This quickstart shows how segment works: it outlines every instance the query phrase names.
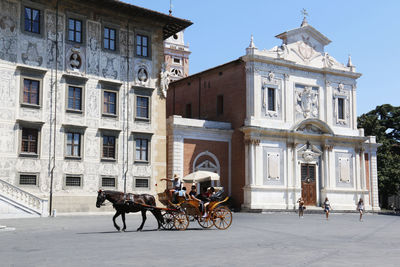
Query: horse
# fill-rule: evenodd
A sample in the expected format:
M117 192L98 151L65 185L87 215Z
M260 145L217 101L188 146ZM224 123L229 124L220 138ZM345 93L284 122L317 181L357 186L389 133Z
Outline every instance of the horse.
M96 203L96 207L99 208L103 205L104 201L107 200L111 202L116 212L113 218L114 227L120 232L120 227L116 224L115 219L121 214L123 225L122 231L126 231L125 217L125 213L133 212L137 212L141 211L142 217L142 222L140 226L136 231L142 231L145 222L147 218L146 215L148 209L155 217L158 223L158 230L160 229L164 220L160 210L151 207L155 207L156 203L154 196L147 194L125 194L122 192L107 190L99 190Z

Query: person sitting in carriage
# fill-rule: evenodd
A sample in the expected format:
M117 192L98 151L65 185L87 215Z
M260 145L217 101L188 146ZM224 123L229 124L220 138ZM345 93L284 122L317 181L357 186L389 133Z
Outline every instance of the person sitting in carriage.
M210 203L214 194L215 194L215 190L214 187L210 187L207 189L206 196L206 200L204 204L204 214L203 216L204 218L208 216L207 209L207 207Z

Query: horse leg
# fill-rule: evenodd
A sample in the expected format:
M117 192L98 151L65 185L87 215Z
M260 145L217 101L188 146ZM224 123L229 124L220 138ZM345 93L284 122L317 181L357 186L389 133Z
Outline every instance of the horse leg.
M122 212L121 215L123 223L123 226L122 231L124 231L124 233L126 229L125 216L125 212Z
M117 224L115 220L121 213L121 212L117 210L115 216L114 214L113 219L114 226L119 232L120 230L120 228Z
M163 216L162 218L161 211L159 210L151 210L152 213L156 219L158 223L158 230L161 229L163 221Z
M137 231L141 231L143 227L146 220L146 210L141 210L142 216L142 222L140 226L137 230Z

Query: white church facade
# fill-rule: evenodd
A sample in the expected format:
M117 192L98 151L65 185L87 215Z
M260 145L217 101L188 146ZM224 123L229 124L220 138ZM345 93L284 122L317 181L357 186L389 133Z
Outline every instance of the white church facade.
M252 39L245 55L236 60L191 76L171 84L169 91L171 99L167 99L167 114L186 117L184 107L197 100L181 97L180 88L189 94L190 90L196 91L192 84L197 84L196 79L209 83L196 96L203 105L198 114L189 113L193 119L230 122L233 132L229 157L234 163L229 162L229 182L225 182L232 186L233 197L239 201L242 209L257 210L292 210L296 208L298 198L303 197L307 207L319 209L327 196L334 210L355 210L355 206L359 199L363 198L367 210L379 210L377 176L377 165L376 152L378 145L373 137L365 137L363 130L357 128L356 96L357 80L362 74L356 72L350 57L347 65L341 64L326 52L325 48L331 41L304 20L301 27L276 35L283 43L269 50L260 50L256 48ZM204 105L214 106L214 98L223 103L222 110L209 112ZM217 84L226 86L225 91L212 87ZM169 169L184 169L187 167L169 166ZM196 154L190 155L185 151L184 155L195 158ZM238 117L244 117L240 123L236 121ZM213 96L212 90L220 91ZM184 159L181 164L192 161ZM230 76L230 71L238 73ZM244 78L238 78L242 72ZM198 139L204 139L205 133ZM231 79L238 79L232 84ZM193 129L188 122L188 129ZM186 136L179 136L184 140Z

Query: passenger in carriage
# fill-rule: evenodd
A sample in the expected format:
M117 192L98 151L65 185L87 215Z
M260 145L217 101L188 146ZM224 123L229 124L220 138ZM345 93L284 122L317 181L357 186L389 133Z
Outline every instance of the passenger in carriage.
M189 196L186 192L187 188L186 190L186 187L182 187L182 189L178 191L178 197L186 198L185 199L185 200L189 199Z
M191 186L191 191L189 193L189 197L190 199L198 201L200 204L201 200L196 197L197 195L197 193L196 186L194 185Z
M207 206L210 204L212 196L215 194L215 190L214 187L209 187L207 190L206 194L207 200L208 201L204 203L204 213L203 218L206 218L208 215L207 210Z

